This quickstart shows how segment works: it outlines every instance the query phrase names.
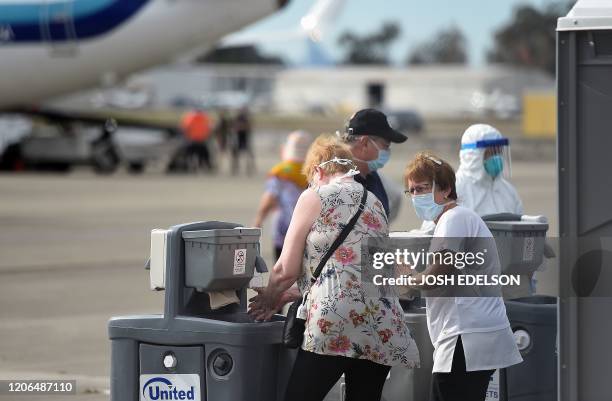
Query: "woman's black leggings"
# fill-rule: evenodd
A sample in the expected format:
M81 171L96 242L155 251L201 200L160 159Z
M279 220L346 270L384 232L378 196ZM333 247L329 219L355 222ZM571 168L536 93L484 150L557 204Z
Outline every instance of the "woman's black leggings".
M327 394L343 373L345 374L346 392L346 401L379 401L386 378L391 367L379 364L367 360L338 356L321 355L299 349L297 358L290 377L284 401L316 401L323 400Z
M466 371L464 351L460 335L455 347L452 364L451 373L433 373L430 397L430 401L485 401L489 383L494 370Z

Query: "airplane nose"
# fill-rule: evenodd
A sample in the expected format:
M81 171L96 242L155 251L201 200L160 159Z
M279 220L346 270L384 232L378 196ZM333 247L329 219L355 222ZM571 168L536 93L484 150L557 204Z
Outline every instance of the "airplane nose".
M278 8L279 9L281 9L285 7L290 1L291 0L277 0Z

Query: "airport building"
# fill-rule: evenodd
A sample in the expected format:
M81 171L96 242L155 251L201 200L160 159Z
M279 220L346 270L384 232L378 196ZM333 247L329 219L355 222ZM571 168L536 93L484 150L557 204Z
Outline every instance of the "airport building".
M417 66L406 68L371 66L304 67L286 68L278 66L207 64L177 64L155 69L135 76L130 80L130 84L137 87L145 87L155 95L155 103L164 106L191 103L199 104L205 107L226 106L231 107L247 101L254 109L287 113L342 113L368 106L382 107L393 110L412 109L426 116L452 117L470 114L493 114L499 117L510 117L520 114L522 106L522 97L526 90L554 91L554 78L538 70L498 65L491 65L478 68L456 65L445 66L439 65Z
M200 64L178 63L150 70L133 76L128 83L130 87L145 88L154 95L154 104L160 106L193 106L205 108L225 107L234 108L244 103L250 103L255 109L268 109L273 102L272 96L274 92L274 86L278 76L284 67L277 65L227 64Z
M484 113L491 111L503 117L519 114L521 109L521 96L526 89L538 88L552 90L554 86L554 79L542 72L528 69L502 66L488 66L480 68L474 68L463 66L451 66L432 65L403 68L365 67L345 66L327 69L293 69L280 71L276 82L274 98L277 109L287 112L324 109L352 110L369 106L376 106L392 109L413 109L427 116L453 117L471 113Z
M554 78L539 70L499 65L489 65L477 68L460 65L440 65L412 66L408 68L372 66L297 67L289 68L278 65L175 63L133 75L122 88L91 91L70 96L64 104L82 104L85 99L98 106L108 105L117 107L136 108L140 105L158 107L194 107L206 109L226 108L235 109L245 104L255 111L295 114L345 114L362 107L377 107L389 110L413 110L426 117L494 116L500 118L516 117L522 114L525 94L533 93L554 95ZM535 108L536 115L540 115L540 108Z

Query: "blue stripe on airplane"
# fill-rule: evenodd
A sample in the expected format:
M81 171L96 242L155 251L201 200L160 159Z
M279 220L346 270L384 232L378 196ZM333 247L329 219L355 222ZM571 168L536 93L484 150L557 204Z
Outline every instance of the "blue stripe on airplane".
M70 40L92 38L109 32L122 24L135 14L150 0L69 0L70 1L47 2L41 2L37 4L0 4L0 30L3 34L0 41L0 45L15 42L65 41Z
M28 4L19 3L14 0L15 2L6 4L0 4L0 24L38 24L42 16L47 12L56 13L66 10L70 10L74 18L76 18L95 13L108 6L116 0L82 0L44 1L40 1L36 3L26 3Z

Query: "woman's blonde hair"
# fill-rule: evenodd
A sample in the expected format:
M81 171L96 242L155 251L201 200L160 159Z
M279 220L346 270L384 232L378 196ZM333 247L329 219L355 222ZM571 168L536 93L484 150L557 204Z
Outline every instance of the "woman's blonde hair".
M302 172L307 178L309 182L312 180L316 167L320 164L324 162L335 158L353 160L352 154L349 147L343 143L335 136L327 134L322 134L315 139L308 151L303 166ZM327 175L332 175L338 173L346 173L355 165L351 164L328 163L321 167Z

